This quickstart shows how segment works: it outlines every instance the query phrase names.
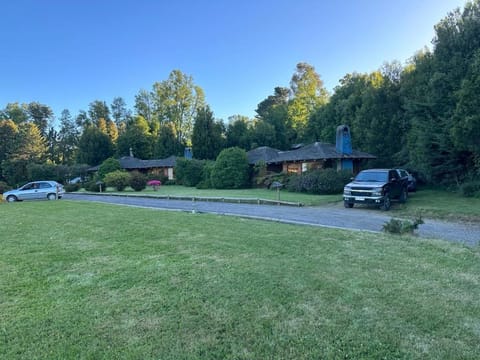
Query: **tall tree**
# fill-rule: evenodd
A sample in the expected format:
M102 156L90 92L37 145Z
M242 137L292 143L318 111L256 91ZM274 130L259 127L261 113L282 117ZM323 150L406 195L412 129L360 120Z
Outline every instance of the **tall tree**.
M24 104L20 105L20 104L16 102L14 103L8 103L5 109L3 109L0 113L0 119L5 120L11 120L17 124L19 124L27 121L29 117L29 115L27 111L27 106Z
M183 156L184 148L183 144L178 142L173 128L173 124L167 123L160 127L157 139L155 144L154 155L155 158L165 158L174 155L179 156Z
M105 101L95 100L89 104L89 108L88 113L89 117L94 124L98 126L98 123L100 119L104 119L106 121L111 120L110 117L110 110Z
M293 128L288 112L288 105L290 89L277 86L274 90L274 95L270 95L264 100L258 104L256 111L258 120L255 124L261 126L263 130L256 132L262 132L266 129L263 123L267 124L274 129L274 142L269 145L279 149L288 149L296 139L296 132ZM256 141L259 141L258 137Z
M60 119L60 129L58 135L58 142L60 158L60 163L68 165L73 165L75 158L75 152L78 145L79 133L78 129L68 109L64 109L61 114Z
M111 120L108 120L106 123L106 132L109 137L114 145L116 144L119 134L119 132L116 123Z
M207 106L198 110L195 120L192 137L192 151L194 158L202 160L214 160L218 156L224 145L223 128L222 123L215 122L212 112L208 106Z
M125 100L121 97L115 97L112 102L110 106L111 110L111 114L117 128L122 128L122 125L126 123L130 117L131 116L130 112L127 108L127 106Z
M275 147L277 143L275 127L271 124L263 120L259 119L254 122L252 133L252 148L263 146Z
M77 159L78 163L93 165L99 165L106 159L110 157L114 154L114 148L110 138L109 138L107 134L102 133L99 129L94 126L88 126L83 132L79 140Z
M46 156L47 150L47 145L46 141L41 132L35 124L28 122L19 125L19 133L17 145L13 158L17 160L25 160L31 162L40 162L44 161Z
M80 110L75 119L75 124L76 122L77 127L84 129L85 129L89 126L93 124L92 123L86 111L82 110Z
M0 120L0 180L2 177L2 163L7 160L11 158L15 153L17 145L18 139L19 129L17 124L11 120Z
M296 71L292 77L290 84L291 92L291 100L288 107L288 114L293 126L297 133L298 140L302 140L305 136L305 132L307 127L308 119L320 105L326 104L328 100L328 93L324 87L319 75L315 71L314 67L306 63L298 63L296 69Z
M357 141L362 140L362 134L358 133L364 129L355 129L354 124L357 112L361 108L363 101L363 95L369 86L369 75L354 73L345 75L340 81L340 84L334 89L334 93L327 104L318 108L309 119L308 128L313 140L322 141L330 143L335 142L335 131L337 127L342 124L349 125L352 129L353 142L357 148L361 148Z
M52 124L54 115L52 110L49 106L41 104L37 102L32 102L27 105L27 112L29 116L32 121L39 129L43 136L47 136L47 133Z
M250 119L245 116L237 115L235 116L229 117L229 123L226 130L226 147L238 147L248 151L251 149L251 123Z
M204 92L200 87L194 84L192 77L185 74L178 70L173 70L170 74L168 79L164 81L153 84L153 101L155 109L155 115L159 120L161 124L168 122L172 122L177 140L182 143L186 144L190 144L193 127L193 123L198 109L205 106Z
M269 117L270 113L278 106L287 105L288 103L290 91L288 88L282 87L275 87L274 94L269 96L264 100L258 104L256 109L257 117L264 119Z
M476 0L466 4L463 11L457 8L435 26L434 52L414 57L413 66L402 80L406 115L411 127L409 134L409 154L413 165L421 169L427 180L437 183L461 183L472 169L472 159L474 155L471 149L466 149L464 144L469 142L468 137L459 141L461 124L469 113L462 103L463 96L470 96L467 90L472 84L472 67L475 62L476 54L480 46L480 1Z
M154 140L150 133L149 125L145 119L140 116L136 116L132 121L128 123L124 132L118 137L117 144L117 154L120 156L126 156L130 154L130 150L132 150L135 157L142 159L151 159L153 154L153 148Z
M50 127L47 134L45 138L46 139L47 149L47 161L52 164L60 164L61 162L59 143L59 139L58 132L54 127Z
M141 116L150 123L153 119L154 109L154 101L152 93L145 90L140 90L138 94L135 97L135 105L134 105L137 115Z
M468 166L468 162L472 161L472 167L474 168L473 175L480 176L480 82L480 47L476 52L475 56L469 67L469 71L462 81L461 87L457 93L458 100L453 117L453 126L452 131L454 144L459 151L464 151L467 163L465 164Z

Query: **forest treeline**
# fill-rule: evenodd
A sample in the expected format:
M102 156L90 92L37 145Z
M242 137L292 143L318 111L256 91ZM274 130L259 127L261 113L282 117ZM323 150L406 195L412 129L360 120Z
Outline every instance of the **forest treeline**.
M115 97L110 105L101 100L93 100L86 110L73 115L66 108L57 119L48 105L33 102L28 104L8 103L0 112L0 180L13 185L29 179L28 167L34 164L50 164L65 166L80 164L97 165L111 156L126 156L132 151L135 156L142 159L163 158L173 155L183 156L184 147L189 146L196 159L215 159L222 149L235 146L248 150L262 145L284 150L295 144L317 141L333 143L337 125L346 124L351 128L353 148L378 156L368 166L400 166L412 170L427 183L450 185L459 185L480 176L480 0L474 0L450 13L436 25L432 48L419 51L405 64L394 61L383 65L378 71L363 74L353 73L345 75L331 95L324 87L320 76L311 64L298 63L288 87L277 86L257 107L255 119L235 114L226 122L214 118L213 111L206 102L202 88L194 83L193 77L174 69L166 80L154 83L151 90L140 90L135 97L134 109L128 109L123 98Z

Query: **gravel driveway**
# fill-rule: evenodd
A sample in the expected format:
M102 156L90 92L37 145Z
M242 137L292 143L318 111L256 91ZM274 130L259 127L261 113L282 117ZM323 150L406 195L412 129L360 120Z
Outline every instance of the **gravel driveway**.
M296 207L272 205L258 205L233 203L172 200L127 196L92 195L75 193L69 193L64 195L64 199L73 200L91 201L168 210L209 213L236 216L297 224L346 229L378 232L382 231L382 226L393 217L394 213L381 212L375 209L366 209L362 208L346 209L338 205L329 205L317 207ZM469 246L477 246L480 242L480 224L471 224L447 222L428 219L424 219L425 224L421 225L417 231L418 236L426 238L433 238L462 243Z

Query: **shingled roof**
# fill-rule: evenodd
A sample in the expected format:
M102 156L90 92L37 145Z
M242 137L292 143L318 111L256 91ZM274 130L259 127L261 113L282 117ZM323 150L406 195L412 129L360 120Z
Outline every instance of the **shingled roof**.
M176 157L172 155L172 156L164 159L144 160L129 156L123 157L119 159L120 164L123 169L132 169L130 170L137 169L157 168L164 167L174 167L176 163Z
M320 160L327 159L375 159L375 156L361 151L353 150L351 154L343 154L337 151L335 146L327 143L315 142L315 143L304 146L294 150L282 151L268 147L260 147L252 150L247 153L247 157L250 164L255 164L261 160L268 164L288 162Z
M119 159L120 165L122 169L130 170L141 169L162 168L175 167L176 163L176 157L172 155L170 157L163 159L143 160L136 158L132 156L126 156ZM100 165L98 165L88 169L88 171L98 171Z
M247 152L247 156L249 164L255 164L260 161L265 161L265 163L276 163L280 152L281 151L276 149L265 146L263 146L251 150Z

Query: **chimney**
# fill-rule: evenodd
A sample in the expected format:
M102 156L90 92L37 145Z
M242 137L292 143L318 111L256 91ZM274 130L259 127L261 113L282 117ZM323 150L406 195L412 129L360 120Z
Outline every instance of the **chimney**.
M184 155L185 159L190 160L193 158L192 149L191 147L185 147L184 150Z
M349 127L346 125L341 125L337 127L336 132L336 151L343 155L351 155L352 151L351 136Z
M131 146L129 149L129 156L133 158L134 156L133 155L133 151Z

